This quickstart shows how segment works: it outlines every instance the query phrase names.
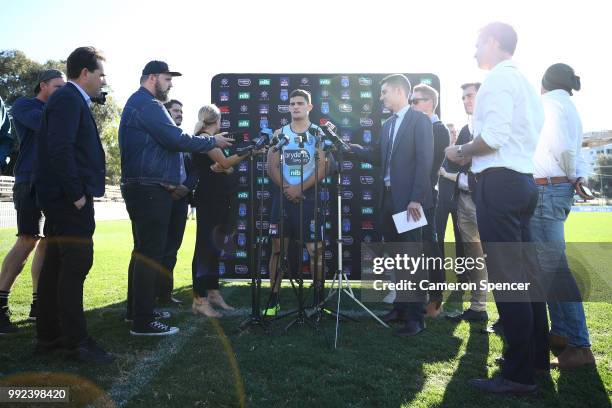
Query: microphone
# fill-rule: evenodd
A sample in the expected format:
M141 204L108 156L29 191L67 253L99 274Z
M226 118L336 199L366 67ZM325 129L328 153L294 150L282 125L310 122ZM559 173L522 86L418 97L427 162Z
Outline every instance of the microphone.
M267 128L262 128L260 131L260 136L251 142L255 143L254 144L254 150L258 150L262 148L267 144L269 143L273 133L272 130L266 127Z
M239 157L243 157L249 154L252 150L256 150L256 145L248 145L248 146L236 148L236 153Z
M332 142L336 148L340 149L345 152L349 152L351 149L349 145L347 144L335 133L336 126L328 120L322 127L324 133L328 140Z
M272 152L276 152L289 143L289 139L285 134L281 133L278 136L278 141L274 147Z

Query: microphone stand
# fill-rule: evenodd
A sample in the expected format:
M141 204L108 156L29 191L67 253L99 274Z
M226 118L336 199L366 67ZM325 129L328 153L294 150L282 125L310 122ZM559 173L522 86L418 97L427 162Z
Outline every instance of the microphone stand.
M249 152L249 171L251 179L249 187L250 201L249 226L250 246L249 264L251 279L251 313L249 317L241 323L239 327L241 331L254 327L266 328L266 323L261 314L260 302L261 292L261 265L263 233L263 213L260 209L259 219L260 225L259 231L256 238L255 231L255 208L256 198L254 195L254 188L256 169L254 165L255 157L255 151ZM259 201L259 209L263 208L263 182L261 185ZM262 177L264 177L265 171L262 167ZM255 253L257 254L255 259Z

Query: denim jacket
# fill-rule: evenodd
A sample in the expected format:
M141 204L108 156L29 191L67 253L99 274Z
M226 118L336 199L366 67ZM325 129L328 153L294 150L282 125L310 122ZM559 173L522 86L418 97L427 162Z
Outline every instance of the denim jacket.
M149 91L141 86L128 100L123 110L119 128L119 144L121 155L121 183L159 183L176 185L180 184L180 164L181 156L178 152L207 152L215 147L215 141L213 137L207 136L192 136L183 132L180 128L176 126L162 103L156 99Z

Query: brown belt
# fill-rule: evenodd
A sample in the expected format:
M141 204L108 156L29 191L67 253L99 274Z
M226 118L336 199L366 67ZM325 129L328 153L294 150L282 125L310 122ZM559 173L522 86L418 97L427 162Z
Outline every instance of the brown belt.
M564 176L559 176L561 177L540 178L534 178L536 184L539 185L552 185L564 183L568 183L570 182L568 178Z

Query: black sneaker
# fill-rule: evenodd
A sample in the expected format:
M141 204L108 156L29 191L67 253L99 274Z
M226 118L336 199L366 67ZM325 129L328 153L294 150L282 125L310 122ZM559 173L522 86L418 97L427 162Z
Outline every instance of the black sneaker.
M112 363L115 359L112 355L108 353L103 349L91 338L87 338L78 344L76 348L67 350L66 357L80 362L90 363L105 364Z
M159 320L168 319L171 317L171 313L167 311L153 311L153 315L154 319ZM124 320L129 323L133 322L133 318L127 316Z
M12 334L18 332L18 329L10 320L11 313L9 307L2 307L0 310L0 335Z
M152 321L145 326L141 328L133 328L130 330L130 334L136 336L164 336L173 335L179 332L179 328L175 327L172 327L158 321Z
M30 321L36 321L38 316L37 305L36 301L34 301L31 303L30 312L27 320Z
M474 322L484 322L488 321L488 313L485 311L475 311L471 309L468 309L459 315L453 316L447 316L449 319L457 321L464 320Z
M37 340L33 353L34 356L40 357L54 355L66 350L65 349L61 338L56 339L51 341Z

